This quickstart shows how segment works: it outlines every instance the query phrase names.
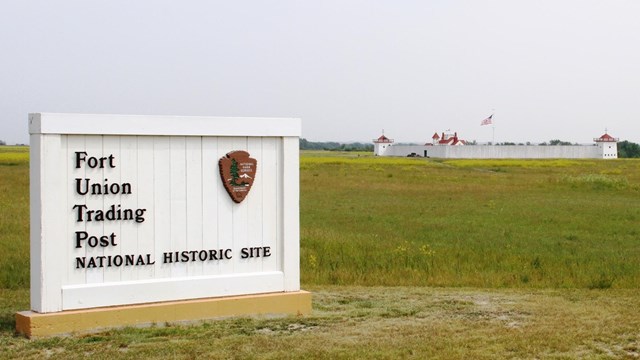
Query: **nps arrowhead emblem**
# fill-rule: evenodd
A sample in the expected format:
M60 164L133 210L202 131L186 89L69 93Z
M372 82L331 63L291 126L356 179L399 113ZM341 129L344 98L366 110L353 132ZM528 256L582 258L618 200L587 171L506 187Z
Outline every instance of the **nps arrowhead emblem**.
M245 199L249 192L254 182L257 165L257 160L250 157L249 153L245 151L233 151L228 153L219 160L219 168L221 177L224 187L234 202L239 203Z

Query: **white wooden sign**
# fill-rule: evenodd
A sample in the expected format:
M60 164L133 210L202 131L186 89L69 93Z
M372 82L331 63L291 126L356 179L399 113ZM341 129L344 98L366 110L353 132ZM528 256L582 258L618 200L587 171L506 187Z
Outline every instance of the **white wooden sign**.
M31 305L33 311L44 313L74 309L259 293L299 291L299 152L300 120L288 118L237 118L101 115L39 113L29 115L31 142ZM245 151L256 162L250 191L240 203L234 201L224 186L219 161L233 151ZM241 163L230 171L237 176Z

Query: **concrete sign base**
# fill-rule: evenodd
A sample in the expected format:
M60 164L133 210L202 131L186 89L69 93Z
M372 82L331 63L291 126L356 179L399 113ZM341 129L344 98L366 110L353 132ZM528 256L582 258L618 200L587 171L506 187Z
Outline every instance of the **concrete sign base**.
M297 292L276 293L170 302L124 306L65 311L53 313L38 313L31 311L24 311L16 314L16 326L17 332L30 338L37 338L58 335L82 334L130 326L148 326L152 324L179 323L185 323L236 316L297 315L308 315L311 311L311 293L302 290Z

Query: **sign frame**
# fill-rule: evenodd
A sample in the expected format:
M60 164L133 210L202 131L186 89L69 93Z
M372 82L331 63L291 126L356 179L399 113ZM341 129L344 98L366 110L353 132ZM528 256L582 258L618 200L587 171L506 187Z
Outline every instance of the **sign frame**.
M120 115L36 113L29 115L31 165L30 169L31 247L31 307L34 312L44 313L112 306L242 295L300 291L299 244L300 240L299 213L299 139L301 132L301 120L296 118L251 118ZM69 204L62 190L69 188L68 173L60 169L61 165L69 163L72 151L69 142L75 135L107 139L133 136L145 140L157 138L163 143L172 139L217 138L228 145L226 152L237 150L238 139L246 139L248 143L255 139L272 138L277 145L278 210L278 228L281 245L277 269L271 271L190 276L164 277L139 280L111 281L76 284L69 284L64 273L69 265L67 252L71 241L69 233L69 211L61 211L61 203ZM217 201L233 202L227 195ZM210 164L217 176L218 163Z

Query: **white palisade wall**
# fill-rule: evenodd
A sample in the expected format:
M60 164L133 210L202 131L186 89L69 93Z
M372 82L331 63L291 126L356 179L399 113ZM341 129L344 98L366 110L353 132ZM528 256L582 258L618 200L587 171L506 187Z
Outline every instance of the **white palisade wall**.
M63 114L38 113L29 115L31 141L31 310L44 313L75 309L189 299L299 290L299 152L300 120L289 118L235 118ZM245 150L258 161L255 181L247 198L239 204L234 203L223 187L218 166L219 159L234 150ZM79 222L78 207L90 210L145 209L140 220L88 221L85 213ZM98 184L131 184L131 194L84 195L77 192L76 179ZM196 251L211 254L210 250L226 254L231 258L195 260L167 262L165 253ZM85 239L77 248L78 232L105 238L107 246L90 247ZM78 156L102 158L111 166L91 168L84 159L78 169ZM106 266L109 260L134 254L137 265ZM242 248L261 248L262 257L241 258ZM94 259L94 265L101 259L103 266L78 266L78 258Z

